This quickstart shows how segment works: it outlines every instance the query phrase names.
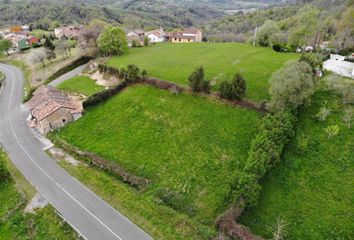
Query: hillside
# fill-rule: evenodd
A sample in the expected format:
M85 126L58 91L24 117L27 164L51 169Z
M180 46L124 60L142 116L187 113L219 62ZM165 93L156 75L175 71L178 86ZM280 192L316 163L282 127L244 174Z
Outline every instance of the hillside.
M251 227L252 231L265 237L271 237L276 228L277 222L280 218L285 226L286 239L306 239L310 240L321 239L352 239L354 232L353 217L353 197L354 151L353 153L354 144L353 140L354 128L349 129L342 121L344 112L337 96L331 91L320 91L313 97L312 104L300 113L296 131L297 135L285 152L283 159L279 166L269 173L262 182L262 192L258 206L247 211L242 217L241 222ZM331 113L325 121L319 121L315 116L324 105L331 109ZM338 125L340 129L338 135L329 140L324 129L330 125Z
M211 20L225 16L225 10L229 9L256 8L262 8L266 6L270 3L274 4L278 1L236 1L227 2L221 1L181 1L169 0L147 1L125 0L118 1L108 0L95 1L89 0L82 0L78 1L70 0L57 1L51 0L22 0L18 1L0 1L0 27L11 24L30 24L37 28L49 29L58 24L83 24L87 23L91 20L97 18L116 24L121 24L126 27L137 28L155 28L161 26L165 28L174 28L183 26L202 25Z

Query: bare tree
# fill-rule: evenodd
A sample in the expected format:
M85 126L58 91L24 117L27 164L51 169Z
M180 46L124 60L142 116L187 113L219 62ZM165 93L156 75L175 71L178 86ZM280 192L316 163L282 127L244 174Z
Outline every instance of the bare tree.
M29 61L33 64L35 64L42 63L43 67L47 66L45 64L46 54L44 50L42 49L35 49L37 50L33 50L30 54L29 57Z

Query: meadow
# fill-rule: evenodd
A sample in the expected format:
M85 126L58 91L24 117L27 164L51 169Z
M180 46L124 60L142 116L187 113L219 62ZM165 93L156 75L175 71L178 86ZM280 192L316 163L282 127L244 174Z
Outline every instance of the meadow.
M83 150L94 152L107 159L116 162L127 170L135 174L149 179L150 183L146 190L150 195L162 199L166 204L179 211L206 224L212 224L215 219L226 207L225 202L242 168L247 155L249 144L255 133L261 117L257 112L239 108L223 103L185 93L174 95L167 91L144 85L135 85L127 89L98 106L89 109L81 119L70 124L56 133L61 138Z
M54 210L50 205L33 213L25 213L24 210L26 204L33 196L34 191L31 186L18 171L15 167L10 164L9 160L3 151L0 148L0 161L8 167L11 171L12 179L9 181L0 181L0 239L32 239L37 240L66 239L71 240L78 239L76 235L69 225L62 221L60 217L55 214Z
M283 161L262 180L262 191L258 206L242 214L241 222L251 228L254 233L270 238L278 219L285 221L286 239L307 239L311 240L320 239L339 239L343 240L352 239L354 235L354 206L353 202L354 190L353 186L354 166L354 140L354 128L349 129L342 121L343 109L332 92L320 92L315 95L311 105L300 113L296 131L297 136L284 153ZM326 121L318 121L316 115L324 104L332 111ZM340 129L338 135L329 140L324 130L328 125L338 125ZM306 146L300 143L307 140Z
M243 74L247 82L247 98L259 101L268 98L268 80L273 72L282 67L287 60L299 58L297 54L289 53L278 53L269 48L255 47L246 44L236 43L203 43L181 44L164 43L142 48L132 48L124 55L111 58L107 63L109 66L118 67L122 67L133 63L146 70L150 76L184 85L188 85L188 77L193 70L201 65L205 68L206 78L210 80L215 90L221 80L231 80L236 72Z
M58 87L58 88L63 90L65 91L78 93L82 94L86 96L89 96L94 94L105 89L103 86L96 85L94 80L93 80L86 76L76 76L61 83Z

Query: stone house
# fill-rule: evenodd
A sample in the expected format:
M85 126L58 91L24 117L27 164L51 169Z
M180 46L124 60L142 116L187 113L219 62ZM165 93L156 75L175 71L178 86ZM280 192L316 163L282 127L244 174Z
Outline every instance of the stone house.
M54 30L54 34L56 38L60 39L64 38L73 39L77 39L82 28L82 26L62 26L64 27L56 28Z
M33 96L26 104L30 111L28 119L30 126L38 130L40 133L45 135L51 131L62 127L68 123L76 120L80 118L83 110L81 104L76 103L60 91L50 86L42 86L33 93Z

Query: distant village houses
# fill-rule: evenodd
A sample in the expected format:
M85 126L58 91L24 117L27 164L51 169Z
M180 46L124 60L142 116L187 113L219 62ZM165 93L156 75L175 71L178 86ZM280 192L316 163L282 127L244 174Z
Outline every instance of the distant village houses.
M50 86L40 86L33 94L33 96L26 104L30 110L30 114L28 118L29 123L31 127L36 129L42 134L46 134L55 129L62 127L68 123L76 120L80 118L83 110L81 104L75 102L64 94L64 93Z
M168 41L174 43L179 43L198 42L202 42L203 33L200 29L194 28L186 28L182 30L170 32L165 32L162 27L151 31L145 32L142 30L127 30L126 35L128 42L129 47L132 47L134 41L140 45L144 45L144 38L147 37L150 43L158 43Z
M21 50L25 50L30 48L33 47L41 46L42 45L41 40L35 37L29 32L30 28L26 25L22 26L14 26L8 29L2 33L2 37L7 40L8 40L12 43L12 47L9 52L16 52Z
M64 38L73 39L77 39L82 28L82 26L61 26L63 27L55 28L54 30L54 34L56 38L60 39Z

